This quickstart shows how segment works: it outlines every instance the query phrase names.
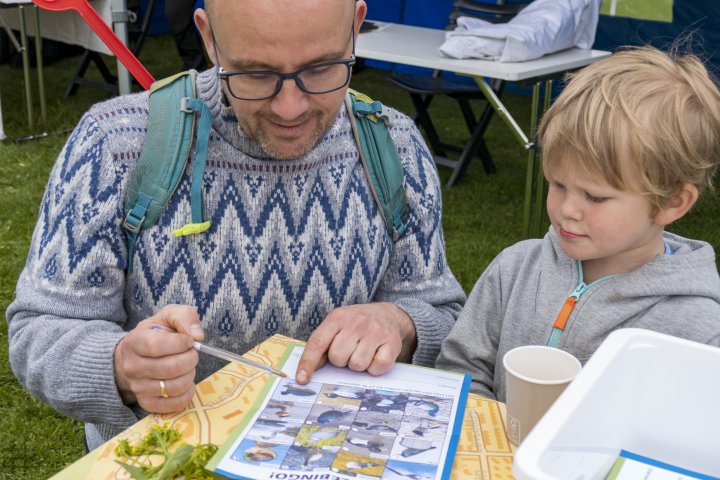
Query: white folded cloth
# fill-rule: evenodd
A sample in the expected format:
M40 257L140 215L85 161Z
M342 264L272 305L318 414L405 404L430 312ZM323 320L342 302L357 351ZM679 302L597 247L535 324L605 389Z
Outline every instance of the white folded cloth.
M535 0L522 10L508 22L503 24L495 24L472 17L458 17L456 30L446 33L446 41L439 47L441 53L454 58L478 58L506 62L516 62L536 59L546 54L574 47L590 49L594 42L599 13L600 0Z

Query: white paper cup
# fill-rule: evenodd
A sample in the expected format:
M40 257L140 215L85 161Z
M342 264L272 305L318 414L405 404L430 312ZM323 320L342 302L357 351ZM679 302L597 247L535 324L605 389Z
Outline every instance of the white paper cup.
M507 352L503 358L503 364L506 370L506 398L508 437L514 445L518 446L571 381L575 378L582 368L578 359L563 350L546 346L532 345L518 347Z

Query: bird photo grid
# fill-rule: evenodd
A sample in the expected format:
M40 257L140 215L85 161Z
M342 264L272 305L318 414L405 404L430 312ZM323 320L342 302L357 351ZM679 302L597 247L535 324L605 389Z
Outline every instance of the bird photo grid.
M353 476L382 477L386 470L390 473L395 472L402 478L403 472L411 472L416 479L419 472L423 472L429 480L435 477L440 449L446 434L452 400L435 397L415 396L394 391L355 388L335 385L312 383L300 386L290 381L282 381L256 422L232 456L234 460L251 464L264 464L284 470L316 471L323 470Z
M443 470L448 451L453 442L451 435L460 402L459 420L465 407L455 395L433 395L422 393L417 389L400 388L368 388L363 386L313 381L305 385L298 385L291 377L276 381L259 412L225 455L226 467L216 472L236 478L266 478L272 480L304 479L329 480L365 478L376 479L430 480L444 478Z

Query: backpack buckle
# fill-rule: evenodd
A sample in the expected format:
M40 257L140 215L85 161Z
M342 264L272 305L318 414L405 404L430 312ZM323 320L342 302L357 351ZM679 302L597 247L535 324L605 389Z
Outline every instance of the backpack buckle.
M127 215L121 227L126 230L135 234L139 233L141 229L145 219L144 215L139 219L133 215L131 210Z
M184 97L180 99L180 111L186 113L194 113L194 110L190 107L188 105L189 97Z
M383 104L381 111L375 115L384 120L387 127L391 127L395 123L397 116L397 114L389 109Z

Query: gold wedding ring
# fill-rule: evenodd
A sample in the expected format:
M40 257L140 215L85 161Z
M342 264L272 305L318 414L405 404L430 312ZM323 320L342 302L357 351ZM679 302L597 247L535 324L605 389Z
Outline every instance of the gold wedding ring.
M164 380L159 380L160 386L160 391L163 398L169 398L169 396L167 392Z

